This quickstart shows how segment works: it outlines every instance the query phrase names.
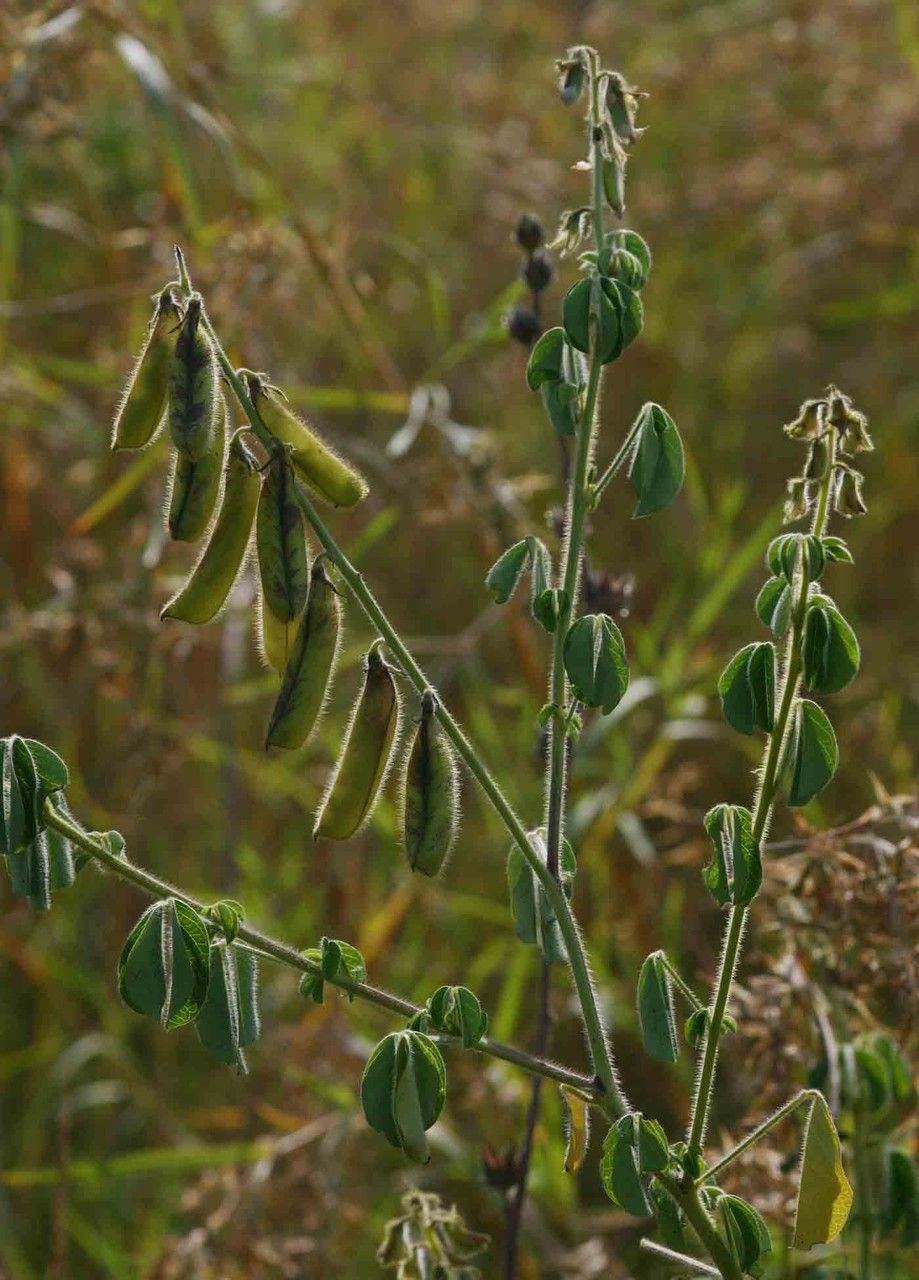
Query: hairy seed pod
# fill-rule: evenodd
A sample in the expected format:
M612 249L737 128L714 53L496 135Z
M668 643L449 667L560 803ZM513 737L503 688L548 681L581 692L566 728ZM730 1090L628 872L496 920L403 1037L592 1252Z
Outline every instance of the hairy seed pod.
M292 622L301 615L306 603L309 580L309 570L303 517L296 498L294 478L288 450L277 444L263 472L256 521L256 545L264 605L282 622Z
M338 595L326 572L322 559L318 557L312 569L307 606L299 625L291 654L285 668L282 686L269 723L265 745L295 749L306 742L318 722L330 688L338 654L341 626L341 607Z
M436 721L436 697L432 691L426 691L422 699L421 716L407 754L403 784L403 804L402 825L405 848L411 868L429 876L437 875L444 865L454 842L458 823L458 773L453 750Z
M255 612L256 643L259 655L265 666L281 675L285 672L292 650L296 633L296 624L282 623L265 604L261 591L259 590Z
M161 611L161 618L174 618L194 624L202 624L211 621L221 609L240 571L250 540L260 488L257 461L242 441L242 432L237 432L230 443L221 506L208 543L184 587Z
M170 482L167 522L170 535L175 541L196 542L207 528L215 508L225 461L226 439L226 425L229 419L227 406L224 401L220 418L222 425L214 434L208 454L196 461L175 450Z
M399 697L392 672L380 654L378 647L373 647L367 657L364 685L354 708L338 761L334 768L316 818L313 838L349 839L369 816L376 802L391 761L399 721Z
M154 438L164 418L167 402L171 361L174 344L173 332L182 315L169 286L158 296L145 340L115 415L111 447L115 450L144 448Z
M195 461L209 453L215 428L218 393L217 364L212 344L201 323L202 298L195 294L190 297L185 308L171 361L168 394L169 427L174 445L182 453Z
M276 439L291 446L291 460L297 472L315 492L335 506L352 507L367 495L367 484L357 471L346 462L304 421L289 408L282 395L263 378L249 376L248 381L250 393L266 427Z

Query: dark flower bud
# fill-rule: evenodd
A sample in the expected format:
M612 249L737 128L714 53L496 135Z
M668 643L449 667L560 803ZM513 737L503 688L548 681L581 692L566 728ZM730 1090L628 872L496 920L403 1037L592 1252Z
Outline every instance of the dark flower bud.
M538 249L526 260L521 269L521 274L530 289L536 293L540 292L548 286L553 276L553 262L550 253L545 249Z
M521 249L528 253L532 253L543 244L545 237L543 225L539 219L529 213L525 213L520 216L515 229L515 238Z
M827 439L820 439L812 442L809 450L804 472L804 478L808 480L820 480L824 475L827 467L829 450Z
M517 305L509 312L506 321L509 334L512 338L528 348L532 346L542 331L542 326L535 312L529 308Z
M810 505L808 493L808 484L804 478L799 477L788 480L787 487L788 496L785 503L783 513L783 519L785 523L790 523L800 519L807 515Z
M583 62L580 56L556 61L558 91L565 106L573 105L580 96L585 84L586 74Z
M863 477L861 473L848 467L838 469L834 502L834 507L837 513L847 518L864 514L868 511L862 495Z

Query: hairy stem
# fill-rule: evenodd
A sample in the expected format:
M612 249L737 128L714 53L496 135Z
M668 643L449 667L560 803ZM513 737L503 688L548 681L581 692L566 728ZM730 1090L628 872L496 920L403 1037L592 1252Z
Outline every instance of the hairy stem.
M697 1181L697 1186L714 1178L729 1165L805 1102L815 1100L822 1096L816 1089L803 1089L758 1126L722 1158L704 1171Z
M532 844L524 826L491 773L440 698L435 709L440 724L466 766L480 786L545 891L561 929L586 1032L593 1070L601 1088L607 1109L616 1116L627 1110L610 1059L584 946L566 895ZM379 636L385 641L395 661L420 695L433 686L397 633L358 570L351 563L320 516L302 481L296 487L298 502L319 541ZM212 341L220 368L250 423L253 432L265 447L271 448L272 439L246 389L229 360L206 313L202 309L202 323ZM180 249L176 250L181 269L184 262Z
M694 1185L684 1189L675 1178L665 1173L659 1173L654 1176L678 1204L708 1251L724 1280L744 1280L741 1268L710 1218Z
M85 831L49 801L45 802L44 815L46 825L58 831L101 866L156 899L176 898L200 913L205 910L205 903L151 872L116 855L93 833ZM604 1102L593 1080L579 1073L510 1045L485 1037L474 1047L477 1052L510 1063L532 1074L583 1090L600 1106ZM238 940L261 955L298 972L322 976L321 966L293 947L242 922L237 935ZM422 1011L422 1007L380 988L342 976L326 980L349 995L375 1005L406 1019L410 1019Z
M810 586L806 563L802 563L799 573L798 591L785 651L783 688L773 730L768 739L753 816L752 834L755 844L761 845L767 831L777 788L779 766L783 756L801 675L801 642ZM688 1142L691 1149L701 1153L712 1096L720 1036L738 962L749 907L733 907L729 915L720 968L713 1000L692 1109ZM823 536L828 522L829 496L835 459L837 431L830 427L829 457L819 494L811 531L814 535Z
M583 945L567 898L559 886L559 860L566 799L566 729L564 713L568 692L564 660L564 641L577 611L577 598L584 547L584 530L589 498L589 470L595 442L597 412L603 368L597 353L598 325L593 302L591 308L588 382L578 427L575 466L569 487L561 605L553 639L550 691L550 700L556 709L549 726L549 761L546 780L546 870L556 892L549 895L561 928L582 1007L594 1068L619 1114L629 1109L617 1079L612 1057L584 960ZM602 160L600 155L598 61L593 54L590 75L589 143L593 177L592 196L594 236L598 254L602 246L603 223Z

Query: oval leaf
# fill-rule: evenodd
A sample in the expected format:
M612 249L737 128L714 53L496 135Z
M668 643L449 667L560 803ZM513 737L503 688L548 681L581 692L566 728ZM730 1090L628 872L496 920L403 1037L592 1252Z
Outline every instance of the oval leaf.
M668 413L659 405L649 402L643 406L636 423L637 429L636 444L629 473L629 477L638 500L632 518L640 518L662 510L669 506L681 488L685 467L683 446L675 423Z
M833 1120L825 1101L821 1096L816 1098L810 1112L805 1133L801 1175L793 1239L795 1248L806 1249L833 1241L843 1229L852 1206L853 1192L842 1165L840 1145Z
M814 702L804 699L797 705L790 751L790 787L788 803L793 807L804 806L827 785L834 775L838 764L838 746L831 723L821 708Z
M606 715L618 704L628 687L629 673L622 634L615 623L605 614L583 615L570 629L565 639L564 654L565 668L577 698L590 707L600 707Z
M646 958L640 970L637 992L638 1014L645 1048L652 1057L662 1061L675 1062L678 1056L678 1051L672 993L668 974L662 956L658 953L654 953Z

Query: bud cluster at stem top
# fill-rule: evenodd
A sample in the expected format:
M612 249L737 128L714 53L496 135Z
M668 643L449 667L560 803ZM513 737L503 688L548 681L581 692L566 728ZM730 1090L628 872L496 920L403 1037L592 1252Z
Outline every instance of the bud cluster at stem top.
M847 518L867 512L862 493L863 475L853 464L857 454L874 450L874 445L870 435L866 416L854 408L851 398L830 383L823 396L804 400L796 418L783 428L790 438L809 444L802 472L788 481L784 518L787 523L806 517L813 508L821 487L827 480L835 511Z

